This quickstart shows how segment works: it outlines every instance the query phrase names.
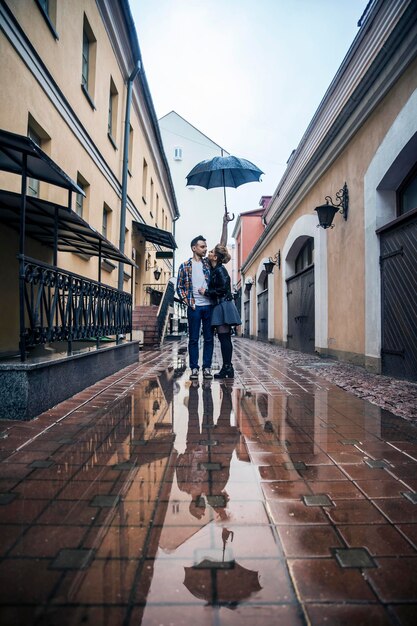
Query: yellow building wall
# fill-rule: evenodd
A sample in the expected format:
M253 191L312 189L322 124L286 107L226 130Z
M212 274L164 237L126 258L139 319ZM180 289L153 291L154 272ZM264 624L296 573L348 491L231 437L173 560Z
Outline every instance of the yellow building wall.
M335 228L327 230L328 310L328 351L342 358L356 362L364 362L365 344L365 251L364 228L364 176L380 144L399 113L417 86L417 60L406 71L352 139L344 151L325 173L319 178L311 190L288 218L284 221L271 241L261 250L245 270L245 276L255 276L261 260L283 250L292 227L301 216L314 214L314 208L325 202L325 196L329 195L335 200L335 194L347 182L349 193L349 210L347 222L337 213L334 220ZM287 294L282 292L282 274L276 266L273 273L274 289L274 341L285 345L287 337L283 338L282 299ZM256 319L256 296L251 298L251 318Z
M98 232L102 233L104 204L110 209L107 237L115 246L119 247L122 168L127 89L126 79L100 14L95 0L56 1L56 17L55 28L59 38L55 39L35 1L6 0L7 5L43 62L81 124L82 131L87 133L99 155L98 160L89 153L87 144L67 120L44 86L40 83L4 34L0 32L0 79L3 87L0 91L0 128L27 136L29 116L51 137L40 146L75 182L79 173L88 183L83 209L83 218ZM130 123L133 129L132 159L129 163L128 196L139 216L148 224L172 231L173 203L170 188L166 189L164 179L166 175L159 152L159 146L153 132L138 79L134 83ZM18 340L18 291L16 255L18 247L17 236L10 236L6 227L0 226L1 255L7 262L1 269L1 278L16 315L11 315L3 309L0 314L0 352L16 349ZM82 89L82 42L84 14L95 36L94 86L90 91L93 108ZM88 259L75 254L59 252L58 267L94 280L98 280L98 258ZM113 134L114 146L108 135L108 115L111 78L118 92L117 116ZM39 197L67 206L67 192L41 182ZM131 259L135 236L132 214L128 207L126 217L125 254ZM27 239L27 255L52 263L52 251ZM20 192L20 177L0 171L0 188ZM110 272L108 267L102 267L102 282L114 287L118 285L118 266ZM156 283L150 269L146 273L143 263L135 271L137 284ZM162 290L170 275L169 263L157 260L162 273L157 287ZM147 191L142 188L144 158L148 166ZM135 304L143 304L143 295L139 288L135 293ZM100 158L110 170L109 178L101 169ZM131 291L131 280L124 280L124 290ZM152 270L155 260L155 247L150 250ZM133 56L125 50L131 64L129 72L133 70ZM133 272L126 264L124 270L128 276ZM150 197L151 178L153 182L153 201ZM159 210L156 216L156 199L158 195ZM75 197L71 207L75 209ZM150 213L151 203L155 211Z

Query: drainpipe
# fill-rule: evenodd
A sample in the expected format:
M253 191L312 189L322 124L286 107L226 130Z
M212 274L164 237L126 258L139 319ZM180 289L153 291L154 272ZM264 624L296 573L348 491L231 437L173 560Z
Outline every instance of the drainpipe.
M120 226L119 249L124 254L125 242L126 210L127 200L128 161L129 151L130 123L130 112L132 96L133 81L141 68L141 61L137 59L137 63L132 73L129 77L127 83L127 94L126 105L123 154L122 179L122 192L121 205ZM119 262L118 288L119 292L123 290L123 282L124 264ZM130 279L133 280L133 271Z
M176 264L175 263L175 250L173 250L173 254L172 271L172 276L175 277ZM176 227L176 222L179 218L179 216L175 216L173 220L173 235L175 241Z

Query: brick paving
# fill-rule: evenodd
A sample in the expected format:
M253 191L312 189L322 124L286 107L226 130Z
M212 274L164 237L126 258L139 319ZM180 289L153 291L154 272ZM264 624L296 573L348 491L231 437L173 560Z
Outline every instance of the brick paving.
M334 360L284 349L273 345L268 345L265 349L287 363L310 371L349 392L406 419L417 419L417 383L367 372L364 368Z
M325 378L322 367L335 377L337 365L324 365L316 357L283 351L275 346L234 338L236 381L189 382L184 343L167 344L161 352L141 352L140 363L104 380L26 424L0 421L0 621L2 625L102 624L107 626L160 625L284 625L361 624L407 626L417 619L417 428L411 419L405 419Z

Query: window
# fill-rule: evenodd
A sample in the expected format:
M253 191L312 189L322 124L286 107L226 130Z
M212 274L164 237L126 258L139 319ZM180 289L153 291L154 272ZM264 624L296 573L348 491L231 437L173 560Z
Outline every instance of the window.
M130 124L129 133L129 140L128 161L128 172L131 176L132 174L133 160L133 143L134 133L133 128Z
M178 160L178 161L182 160L183 156L182 155L183 150L182 147L178 147L178 146L174 148L174 160Z
M397 203L398 207L398 215L401 216L414 209L417 209L417 165L407 177L404 182L399 189L397 195L398 199Z
M157 192L156 196L155 211L155 225L158 226L159 214L159 196Z
M102 228L102 235L108 239L110 239L111 233L111 214L112 212L109 206L108 206L105 202L103 207Z
M39 197L39 184L40 186L39 180L28 177L27 182L27 194L34 197ZM28 130L28 137L35 143L39 146L41 146L41 138L39 134L34 130L33 126L29 125Z
M36 0L36 3L48 27L55 39L59 39L58 35L55 28L56 22L56 0Z
M146 203L147 193L147 186L148 168L147 163L145 159L143 159L143 163L142 182L142 198L145 203Z
M150 182L150 214L153 219L154 197L154 183L151 177Z
M295 263L295 274L301 271L314 263L314 239L309 237L303 245L296 258Z
M112 78L110 78L109 102L108 117L108 136L112 143L116 149L115 140L116 139L117 123L118 94L118 93Z
M88 219L87 211L87 207L88 191L89 184L83 176L79 173L77 173L77 185L83 190L86 195L85 198L81 193L77 193L75 199L75 212L81 217L86 220Z
M91 106L95 109L95 106L92 97L94 93L95 79L96 44L96 39L85 15L84 14L82 47L82 77L81 84L83 91L87 98Z
M83 31L83 36L82 59L82 85L88 90L89 66L89 48L90 44L87 33L84 29Z
M47 152L49 151L51 137L48 134L29 112L28 119L28 127L27 134L30 139L44 151ZM40 184L39 180L28 177L27 186L27 194L35 197L39 196Z
M77 193L76 195L75 206L75 211L81 218L83 215L83 205L84 197L81 193ZM83 185L81 184L77 181L78 186L84 191Z

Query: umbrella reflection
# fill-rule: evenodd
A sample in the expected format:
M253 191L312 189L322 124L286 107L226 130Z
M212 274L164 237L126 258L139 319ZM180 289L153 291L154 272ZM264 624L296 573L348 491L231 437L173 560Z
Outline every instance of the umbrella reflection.
M234 561L212 561L208 558L191 567L184 567L185 575L183 584L196 598L204 600L211 606L224 606L231 609L235 609L239 603L247 599L253 594L261 590L258 571L248 569Z

